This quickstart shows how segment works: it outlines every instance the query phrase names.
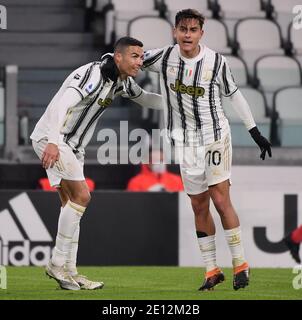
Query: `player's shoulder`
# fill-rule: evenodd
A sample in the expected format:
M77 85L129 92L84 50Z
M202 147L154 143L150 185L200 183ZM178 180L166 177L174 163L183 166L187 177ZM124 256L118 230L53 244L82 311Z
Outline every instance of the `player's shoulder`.
M98 75L100 74L100 70L99 65L100 67L100 61L93 61L79 67L72 72L72 74L77 75L80 77L84 76L86 73L86 77L90 77L93 75Z
M154 56L163 57L168 50L170 51L173 47L173 45L169 45L159 48L150 49L145 51L144 56L144 60L146 60L154 58Z
M224 55L223 55L220 53L206 46L204 46L205 54L207 56L213 58L211 59L215 59L215 57L217 57L221 59L225 59Z
M220 53L212 49L205 46L204 45L205 55L205 60L206 60L208 64L213 65L214 68L215 64L218 68L218 71L222 65L226 62L227 62L226 57Z
M76 89L81 91L83 97L95 91L100 85L102 79L99 64L101 63L98 61L93 61L79 67L72 72L70 76L69 75L70 79L68 86L71 87L78 88Z

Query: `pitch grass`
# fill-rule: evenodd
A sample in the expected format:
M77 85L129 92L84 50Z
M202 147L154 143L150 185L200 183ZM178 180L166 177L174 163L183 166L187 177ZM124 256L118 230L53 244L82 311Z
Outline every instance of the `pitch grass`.
M223 283L216 287L214 291L206 292L201 292L197 290L203 279L204 270L199 268L179 267L80 267L79 271L94 280L100 280L106 283L102 290L90 291L67 291L59 289L56 282L46 277L44 273L44 268L34 267L7 267L7 290L0 289L0 300L28 300L82 300L86 299L95 300L192 300L281 300L302 299L301 290L295 290L292 285L292 281L295 275L291 269L256 269L252 269L250 285L244 289L234 291L232 287L232 269L223 268L227 280Z

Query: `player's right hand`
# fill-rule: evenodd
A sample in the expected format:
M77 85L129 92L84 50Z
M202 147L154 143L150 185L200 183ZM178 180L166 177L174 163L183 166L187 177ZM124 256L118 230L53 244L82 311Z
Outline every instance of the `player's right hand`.
M43 168L47 169L52 168L55 164L55 162L59 160L59 150L57 145L52 143L48 143L42 155L42 164Z
M101 70L102 75L106 82L109 79L114 82L116 82L118 78L119 74L119 71L114 61L114 58L110 55L108 55L107 54L105 63L102 65Z

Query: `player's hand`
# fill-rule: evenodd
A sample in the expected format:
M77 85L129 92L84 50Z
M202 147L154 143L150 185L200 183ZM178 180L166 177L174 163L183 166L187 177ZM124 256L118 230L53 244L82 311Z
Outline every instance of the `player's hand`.
M103 77L105 80L106 81L109 79L114 82L116 82L119 75L119 71L116 65L112 56L110 55L106 56L106 59L101 68L101 72Z
M126 90L127 94L122 94L123 97L135 98L141 95L142 93L142 89L135 81L132 77L128 77L127 80Z
M53 167L55 163L55 162L59 160L59 150L57 145L52 143L48 143L42 155L42 164L43 168L48 169Z
M259 147L261 151L260 157L263 161L265 159L266 153L267 152L270 158L271 157L272 157L271 147L271 143L263 136L261 134L257 127L253 127L253 128L249 130L250 133L252 137L256 143Z

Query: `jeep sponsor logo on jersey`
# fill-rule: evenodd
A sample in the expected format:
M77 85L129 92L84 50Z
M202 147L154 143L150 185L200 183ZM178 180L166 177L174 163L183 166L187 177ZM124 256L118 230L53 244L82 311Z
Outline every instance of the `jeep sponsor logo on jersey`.
M47 264L51 256L52 244L53 240L27 194L26 193L22 193L8 201L13 211L6 209L0 211L0 265L29 266L27 265L43 266Z
M112 99L108 98L102 99L101 97L97 102L100 106L106 108L112 103Z
M191 96L197 97L197 98L201 96L202 97L204 96L205 90L203 87L186 86L185 84L181 83L181 81L177 79L175 82L175 84L170 84L170 87L173 91L178 92L182 94L187 94Z

